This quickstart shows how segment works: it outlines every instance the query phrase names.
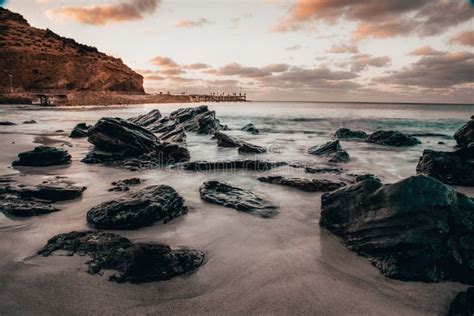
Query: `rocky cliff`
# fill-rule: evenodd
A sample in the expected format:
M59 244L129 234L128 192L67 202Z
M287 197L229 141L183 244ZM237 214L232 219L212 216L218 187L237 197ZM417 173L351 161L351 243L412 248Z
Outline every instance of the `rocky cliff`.
M129 68L119 59L112 57L100 52L94 47L81 44L72 39L62 37L49 30L44 30L32 27L21 15L0 7L0 93L7 93L11 91L11 85L16 92L46 90L66 90L70 92L93 91L110 91L137 94L144 94L143 77Z

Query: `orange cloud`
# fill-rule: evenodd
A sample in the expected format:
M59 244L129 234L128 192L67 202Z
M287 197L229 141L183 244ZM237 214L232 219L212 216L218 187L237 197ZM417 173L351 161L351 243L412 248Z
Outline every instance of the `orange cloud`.
M428 56L441 55L444 53L439 51L438 51L429 46L424 46L416 49L411 52L410 51L410 55L417 56Z
M192 64L184 65L183 68L193 70L207 69L211 67L210 66L206 64L202 63L194 63Z
M168 57L160 56L155 56L151 61L154 65L159 66L165 68L176 68L180 66L172 59Z
M464 31L466 32L462 32L453 37L450 41L450 43L454 43L467 46L473 46L474 48L474 31Z
M129 2L123 2L115 4L107 4L95 5L84 7L66 7L53 10L52 13L61 15L61 16L75 20L80 23L94 25L104 25L110 23L116 23L143 19L144 14L151 14L155 12L158 6L160 0L129 0Z

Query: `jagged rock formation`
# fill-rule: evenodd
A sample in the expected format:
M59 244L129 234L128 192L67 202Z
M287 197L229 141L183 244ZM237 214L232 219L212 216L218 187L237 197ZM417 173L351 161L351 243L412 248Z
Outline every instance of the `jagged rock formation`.
M266 177L259 177L258 180L263 182L282 185L296 188L304 191L311 192L326 192L333 191L342 187L346 185L345 183L319 179L311 179L297 178L278 176L268 176Z
M88 137L88 133L89 129L93 126L88 125L85 123L78 123L73 129L70 133L69 136L71 138L81 138Z
M216 139L218 147L237 147L239 153L246 154L256 154L265 153L266 149L260 146L252 144L230 136L224 133L220 132L215 132L213 138Z
M90 256L91 260L87 262L89 274L99 274L104 270L114 270L118 273L108 279L120 283L126 282L137 283L165 280L195 270L204 263L205 253L196 250L185 248L173 249L166 244L150 243L135 243L117 234L95 231L84 231L55 235L44 247L38 251L38 255L49 256L60 249L66 251L71 255L77 254Z
M42 30L31 26L21 15L0 7L0 93L10 93L10 78L8 74L12 75L14 92L43 90L90 91L110 91L143 94L143 77L126 66L121 60L99 52L96 48L78 43L72 39L62 37L49 30Z
M323 195L322 200L320 225L342 238L349 249L369 258L376 267L385 275L389 277L404 280L435 282L443 280L451 280L466 283L474 283L474 200L433 178L424 176L413 176L394 184L383 185L380 181L369 179Z
M459 146L467 146L472 143L474 143L474 119L472 119L468 122L457 131L454 135L454 137L457 142Z

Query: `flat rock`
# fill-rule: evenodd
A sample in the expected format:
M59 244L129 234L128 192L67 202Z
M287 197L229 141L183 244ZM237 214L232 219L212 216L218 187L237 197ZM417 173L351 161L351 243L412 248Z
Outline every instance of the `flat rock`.
M339 150L335 152L330 154L329 155L328 163L337 163L348 162L350 159L350 157L348 153L344 150Z
M336 182L328 180L314 179L295 178L291 177L273 176L268 176L266 177L259 177L258 180L262 182L276 184L293 187L304 191L311 192L327 192L335 190L347 185L342 182Z
M252 144L245 142L244 141L238 149L238 152L242 154L258 154L265 153L266 151L266 149L260 146Z
M57 235L50 239L44 247L38 251L38 255L49 256L59 250L66 251L70 254L88 255L91 259L87 263L89 274L100 274L105 270L113 270L117 273L113 275L108 279L120 283L126 282L137 283L165 280L193 271L204 263L205 254L201 251L185 248L174 249L165 244L153 243L135 243L117 234L97 231L82 231Z
M16 123L9 121L0 121L0 126L10 126L17 125Z
M135 178L131 178L115 181L110 184L113 186L113 187L107 190L110 192L117 191L129 191L130 188L128 187L133 186L143 183L141 182L143 181L139 178L137 178L133 177Z
M243 131L245 131L255 135L258 134L259 134L259 130L257 129L253 123L249 123L245 125L240 129Z
M366 180L323 195L322 200L320 225L342 238L348 248L369 259L385 276L401 280L434 282L448 280L470 283L474 282L474 207L474 201L470 198L437 180L426 176L413 176L396 183L384 185L376 180Z
M19 154L17 160L13 161L12 166L33 166L38 167L69 164L71 161L71 155L65 150L61 148L50 147L46 146L39 146L30 151L24 152Z
M454 135L454 137L459 146L467 146L472 143L474 143L474 120L472 119L468 122L457 131Z
M430 150L424 150L423 154L420 158L416 169L417 173L427 175L435 178L447 184L466 186L474 186L474 146L461 148L453 152L446 152Z
M35 186L13 185L9 185L0 187L0 193L9 194L14 194L20 198L27 199L38 199L51 202L56 202L70 200L78 198L82 196L82 194L86 189L86 187L63 184L40 184Z
M367 138L367 142L372 143L383 145L399 147L406 146L412 146L422 143L416 138L402 133L397 131L390 131L380 130L373 133Z
M340 145L339 140L333 140L321 145L315 146L312 147L308 149L308 153L315 155L328 155L336 152L342 150L342 148Z
M83 138L88 137L89 129L93 126L88 125L85 123L78 123L73 129L69 135L70 138Z
M181 215L186 213L187 209L184 205L184 200L172 187L164 185L149 186L141 190L116 199L99 204L88 211L87 216L87 221L96 228L107 229L133 229L151 225L157 221L161 221L166 222Z
M204 183L200 188L200 195L202 199L210 203L219 205L266 218L269 218L275 216L277 212L277 207L250 191L229 185L225 183L216 181L209 181Z
M179 164L176 166L185 170L192 171L202 171L217 170L230 171L239 169L246 170L260 171L261 172L271 170L271 169L287 165L287 162L273 162L257 160L237 160L233 161L230 160L226 161L217 161L213 162L203 161L195 161Z
M50 204L39 201L29 200L15 196L1 195L0 198L0 209L5 215L9 216L22 217L26 217L42 215L47 214L54 212L59 211L59 209Z
M314 174L323 173L334 173L338 174L342 172L343 170L342 168L336 167L305 167L305 172L308 173L316 173Z
M474 287L469 287L466 291L462 291L455 296L454 300L450 304L449 313L448 311L448 316L470 316L474 315Z
M31 120L23 121L22 124L37 124L37 121L36 121L32 119Z
M368 135L365 131L359 130L352 130L348 128L340 128L336 131L335 136L339 139L358 139L363 140L367 139Z

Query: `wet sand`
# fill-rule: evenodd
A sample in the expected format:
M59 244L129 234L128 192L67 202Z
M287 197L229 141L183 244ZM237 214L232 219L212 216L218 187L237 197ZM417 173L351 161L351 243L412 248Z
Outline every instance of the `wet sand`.
M70 139L66 135L77 122L93 123L102 116L128 117L157 108L166 114L178 107L174 105L123 107L121 108L35 111L12 109L1 113L2 119L19 122L33 118L38 124L0 127L0 175L12 175L18 182L35 184L55 176L67 176L72 182L88 187L81 199L60 203L61 211L43 216L22 219L0 216L0 314L189 314L253 314L304 315L309 314L332 315L444 315L447 311L449 302L465 285L449 282L436 283L404 282L386 278L365 259L347 250L338 238L318 226L321 194L301 192L295 189L259 182L257 178L261 173L240 171L232 174L218 173L195 173L169 169L161 169L132 172L79 162L91 146L85 139ZM109 282L106 277L87 274L84 257L56 256L45 258L34 255L53 235L88 228L84 215L94 205L119 196L124 193L107 192L111 181L134 176L147 180L139 187L155 184L167 184L175 188L185 199L190 209L189 213L164 225L159 224L136 230L114 231L134 241L152 241L168 243L173 246L187 246L206 251L207 263L193 273L167 281L134 285ZM354 120L349 113L343 114L327 128L319 112L291 108L285 111L305 118L314 117L314 122L289 121L287 126L278 123L283 114L275 110L265 118L266 108L256 103L252 109L253 117L246 116L248 109L236 104L231 110L216 105L220 120L234 129L252 120L262 131L261 135L252 135L236 130L229 133L261 145L275 145L275 151L259 157L277 160L291 159L309 161L315 158L304 153L304 148L328 140L341 122ZM384 182L392 182L412 174L423 148L438 148L437 139L423 138L424 144L415 148L403 150L387 150L380 146L359 143L341 142L351 155L352 161L343 167L355 172L367 171L378 174ZM279 205L279 213L274 219L264 219L200 201L198 188L203 182L211 179L220 180L250 189ZM18 153L53 140L56 147L67 141L73 147L64 146L71 153L73 161L71 166L11 169L10 165ZM218 149L210 136L198 136L188 132L188 147L193 158L213 160L239 157L235 149ZM424 117L428 123L419 122L418 130L433 130L438 117L444 117L438 130L450 134L462 119L464 109L450 115L428 112ZM380 114L380 118L361 115L357 124L367 124L367 128L392 122L384 120L398 115ZM283 168L265 174L289 174L290 170ZM327 178L335 176L305 174L304 176ZM303 176L299 169L291 169L292 175ZM445 146L452 146L453 140L444 138ZM472 189L458 188L474 197ZM54 133L61 128L67 132Z

